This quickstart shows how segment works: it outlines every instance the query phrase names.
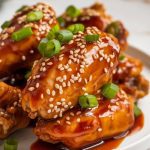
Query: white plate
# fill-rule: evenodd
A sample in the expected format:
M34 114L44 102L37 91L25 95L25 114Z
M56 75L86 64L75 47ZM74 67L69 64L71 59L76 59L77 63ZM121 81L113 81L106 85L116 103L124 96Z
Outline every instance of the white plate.
M149 111L150 107L150 93L149 95L145 97L141 100L139 104L144 114L145 120L144 126L142 130L132 135L127 137L118 148L120 150L148 150L149 147L150 149L150 115ZM29 128L18 131L14 134L11 136L17 138L19 142L19 146L18 150L29 150L32 143L36 141L36 137L35 136L32 132L32 128ZM30 4L30 5L39 1L44 1L42 0L36 0L32 1L28 0L24 1L12 0L8 0L0 12L0 20L3 21L6 19L10 18L13 12L20 6L24 4ZM150 80L150 56L147 55L140 50L136 48L130 46L128 51L126 52L130 54L130 55L138 58L141 59L144 64L144 67L143 74L146 78ZM54 0L48 1L50 0L43 0L52 4L58 13L59 14L64 10L66 6L72 4L72 3L80 7L87 6L85 5L89 5L94 2L91 0L87 0L83 2L84 1L76 0L77 1L72 0L66 1L68 0L61 0L61 5L59 0ZM0 141L0 150L3 150L2 141ZM110 6L111 3L109 3L110 1L105 2ZM113 9L117 11L111 11L114 12L119 14L116 9ZM116 8L115 4L113 8ZM148 50L146 54L149 54ZM0 0L1 3L2 0Z

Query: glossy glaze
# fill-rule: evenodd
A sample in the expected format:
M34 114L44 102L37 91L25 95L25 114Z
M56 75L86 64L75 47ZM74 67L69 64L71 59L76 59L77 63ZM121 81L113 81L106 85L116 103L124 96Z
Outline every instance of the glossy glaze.
M117 42L117 39L113 38L97 29L96 27L87 27L84 33L80 32L68 43L62 46L62 51L60 54L48 59L44 58L38 61L36 65L33 68L31 77L28 81L26 86L23 92L23 96L22 105L25 111L28 111L30 116L32 117L40 116L45 119L48 119L61 117L64 112L69 109L74 107L78 101L78 96L88 93L93 94L97 92L97 90L111 79L113 71L118 63L119 51L119 46ZM89 43L85 41L85 35L90 34L90 33L99 34L100 36L99 40L95 42ZM35 116L33 114L37 114Z
M34 60L38 59L41 57L37 49L39 42L42 38L46 36L50 29L57 23L54 10L49 6L45 4L41 3L39 3L36 5L27 7L24 10L19 12L15 14L11 21L12 21L11 25L0 33L0 77L4 77L21 68L31 68L33 64ZM15 42L11 37L12 33L24 27L31 27L33 31L33 34L29 37L18 42ZM43 11L44 16L40 21L32 22L28 22L26 21L26 17L28 13L34 10L34 9Z

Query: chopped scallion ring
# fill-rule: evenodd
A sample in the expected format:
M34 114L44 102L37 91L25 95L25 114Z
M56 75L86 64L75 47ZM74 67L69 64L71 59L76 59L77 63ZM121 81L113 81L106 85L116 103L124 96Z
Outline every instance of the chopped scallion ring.
M4 141L4 150L17 150L18 146L18 144L17 140L13 139L8 139Z
M48 57L48 58L53 56L54 55L59 53L60 51L61 45L59 41L55 39L48 41L49 40L45 38L43 39L42 39L38 47L39 52L40 52L43 57Z
M39 21L39 20L43 18L43 12L41 11L33 11L29 13L28 12L26 20L29 22Z
M62 17L58 17L57 20L60 26L63 27L65 26L65 21Z
M134 105L134 113L135 117L139 117L142 113L141 109L135 104Z
M93 95L83 95L79 97L79 105L83 108L92 108L98 106L98 102L96 97Z
M125 59L125 56L124 55L120 55L119 58L120 62L121 61Z
M84 30L84 25L82 24L74 24L67 27L69 28L66 28L74 34L78 33L79 31L83 32Z
M76 17L78 17L80 14L80 10L74 6L72 5L70 6L66 9L66 11L67 15L73 18Z
M59 25L55 25L49 32L47 36L47 37L49 40L54 39L56 34L60 29Z
M20 41L31 36L33 33L32 28L30 27L25 27L13 33L11 37L14 41Z
M109 84L105 84L102 88L102 92L101 90L103 96L109 99L111 99L115 97L119 90L119 87L115 84L111 83L107 83Z
M28 79L31 74L31 71L27 71L24 77L26 78L24 79Z
M88 42L94 42L99 40L99 35L97 34L93 34L91 35L87 35L85 36L85 40Z
M29 6L26 5L21 6L18 10L15 11L18 12L22 11Z
M119 37L118 36L120 32L120 23L118 21L114 21L116 22L113 22L107 26L106 31L106 32L111 34L115 36L115 37Z
M11 25L11 21L5 21L1 26L2 29L4 29L10 26Z
M60 42L65 43L66 43L73 39L73 35L72 32L71 32L68 30L63 30L59 31L56 35L56 37Z

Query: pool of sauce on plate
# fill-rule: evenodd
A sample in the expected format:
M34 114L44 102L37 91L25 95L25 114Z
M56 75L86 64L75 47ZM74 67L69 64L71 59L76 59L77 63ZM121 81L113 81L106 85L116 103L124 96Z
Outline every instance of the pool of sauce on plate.
M135 123L134 125L128 133L126 133L123 135L114 139L109 140L101 141L95 144L88 147L81 149L84 150L108 150L117 148L122 142L126 136L130 135L138 131L143 128L144 122L144 116L143 114L141 115L137 118L136 117ZM31 145L31 149L29 150L71 150L69 149L63 145L61 144L52 144L44 142L40 140L37 140L36 142Z

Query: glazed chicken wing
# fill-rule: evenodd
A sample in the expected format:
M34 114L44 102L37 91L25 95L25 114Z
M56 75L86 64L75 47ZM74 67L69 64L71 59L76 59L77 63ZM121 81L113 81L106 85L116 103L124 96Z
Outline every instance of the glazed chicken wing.
M104 98L99 96L99 104L100 105L95 108L91 109L86 109L86 110L78 108L74 108L65 113L62 118L55 120L44 120L40 119L37 123L34 132L38 137L40 139L47 142L54 143L61 142L71 148L82 148L82 147L91 143L97 142L98 140L107 139L118 135L126 131L132 127L134 123L133 107L134 101L132 98L127 96L124 91L120 90L115 98L108 100Z
M67 27L69 25L76 23L81 23L85 25L86 27L91 26L95 26L101 30L114 35L118 40L120 45L121 50L126 50L128 44L127 43L128 32L125 28L123 24L119 21L114 21L111 17L111 16L107 14L103 5L99 3L96 3L90 7L81 9L81 14L77 17L71 17L66 13L65 13L61 16L65 21L65 22L64 26Z
M143 67L143 65L141 61L140 60L127 55L123 54L123 59L119 61L119 66L118 64L116 72L113 77L113 81L117 84L119 84L127 94L129 94L134 97L135 101L136 100L143 97L148 94L149 88L149 81L144 78L141 74Z
M19 89L8 85L2 82L0 82L0 139L2 139L6 137L13 132L21 128L22 128L26 127L29 123L30 119L28 117L27 113L23 111L20 104L21 92Z
M95 27L87 27L84 33L80 32L76 35L74 37L69 43L61 47L62 51L60 54L48 59L44 58L37 62L37 64L33 67L31 77L28 82L23 92L22 106L25 111L29 112L30 117L33 118L37 116L40 116L46 119L61 117L64 112L69 109L74 107L77 103L77 98L84 93L89 93L94 94L97 90L111 79L113 71L118 63L119 47L117 40L113 37L102 32ZM98 41L90 43L85 41L85 36L89 34L99 34L100 37Z
M10 22L10 23L9 27L4 29L0 34L0 78L5 76L6 75L10 74L16 70L22 68L30 68L32 65L34 60L38 59L40 58L40 54L38 52L37 47L41 38L45 37L50 29L57 23L54 10L49 6L45 4L41 3L37 3L39 4L30 7L26 7L22 10L16 13L15 15ZM12 36L15 31L18 31L27 27L31 27L32 31L32 35L28 37L18 41L19 40L15 41L12 38ZM34 11L40 11L44 14L43 15L42 19L32 22L27 21L27 15ZM18 38L24 34L26 33L19 33L21 34L14 37Z

